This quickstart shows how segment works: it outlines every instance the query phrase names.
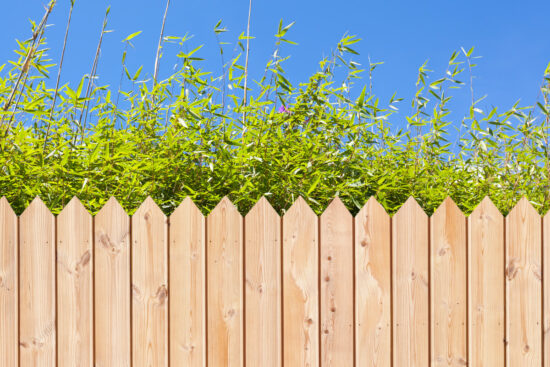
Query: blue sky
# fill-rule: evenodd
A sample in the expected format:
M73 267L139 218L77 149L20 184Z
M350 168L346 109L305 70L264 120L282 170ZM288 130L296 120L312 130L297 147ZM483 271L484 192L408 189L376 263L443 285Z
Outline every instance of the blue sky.
M550 0L499 1L471 0L454 1L444 0L395 1L341 0L263 1L253 0L251 35L255 37L251 42L251 76L258 76L273 50L274 37L280 18L286 23L297 22L287 37L300 44L284 48L284 53L292 56L286 64L286 69L294 83L305 80L316 70L319 60L330 51L345 32L357 35L364 40L355 48L361 55L355 60L364 65L371 59L385 62L374 74L374 92L385 101L395 92L409 102L414 93L417 69L427 59L436 79L442 75L453 50L475 46L475 54L480 55L474 81L476 98L488 95L482 106L508 108L517 100L528 106L536 100L544 69L550 60L550 24ZM123 48L121 40L133 32L143 31L134 41L135 48L128 52L129 69L134 71L142 64L145 72L152 73L165 0L76 0L62 79L62 83L77 84L81 76L90 71L106 6L111 5L108 29L114 31L105 36L98 72L101 84L117 85L120 77L120 61ZM172 0L164 35L182 36L186 33L195 35L189 46L205 44L199 55L205 58L204 68L219 73L220 60L213 28L220 18L230 32L223 34L223 40L229 42L228 53L233 50L235 40L246 27L248 0L229 1L213 0L192 1ZM44 11L45 0L34 1L3 1L4 18L0 25L0 65L9 60L16 45L15 39L25 40L30 34L29 18L39 21ZM49 21L47 36L51 49L50 56L58 62L70 0L59 0ZM168 49L161 65L161 76L168 73L175 60L175 52ZM469 96L465 91L458 94L453 107L466 114Z

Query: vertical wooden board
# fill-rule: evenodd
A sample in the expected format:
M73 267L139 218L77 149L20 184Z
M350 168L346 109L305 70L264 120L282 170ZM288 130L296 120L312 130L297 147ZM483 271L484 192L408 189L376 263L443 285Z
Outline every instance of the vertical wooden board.
M17 217L4 196L0 200L0 366L13 367L18 366L18 350L19 346L18 323L18 250L17 246L18 240Z
M468 217L468 288L469 292L468 321L469 365L479 367L485 367L504 366L505 343L504 314L505 310L504 303L504 220L502 215L487 196Z
M429 365L429 276L428 261L429 257L428 234L428 216L411 196L393 217L392 230L393 247L392 254L393 261L392 268L394 281L393 286L393 353L394 367L424 367Z
M283 218L283 364L287 367L319 367L319 275L318 218L306 203L304 199L300 197L287 212Z
M93 366L93 280L92 217L75 196L57 217L57 301L58 335L58 367Z
M321 314L321 365L334 367L341 366L353 366L354 358L354 295L353 230L353 217L337 196L330 204L320 217L320 226L321 302L320 306Z
M245 304L246 366L254 366L277 367L282 366L282 342L281 295L282 291L281 278L281 219L269 203L263 196L245 217Z
M207 218L207 310L208 314L207 321L207 362L208 366L216 366L239 367L244 365L243 284L243 218L227 197L224 197Z
M94 321L95 367L102 367L117 366L130 367L131 358L130 281L130 221L128 216L115 198L111 197L95 218L94 227Z
M467 365L467 267L466 218L453 201L448 197L435 212L430 220L431 254L430 258L431 274L431 362L431 366L438 367L461 367Z
M543 294L543 347L544 355L543 367L550 367L550 211L544 216L543 226L544 224L543 232L544 236L543 243L543 287L544 285Z
M370 198L355 218L355 279L356 345L356 360L357 366L374 367L391 367L391 361L391 237L390 218L384 209L374 198Z
M170 366L206 367L206 312L205 237L205 218L194 204L190 198L186 198L170 217L169 279L170 291L169 301L170 317Z
M541 219L539 215L526 198L522 198L509 214L506 219L506 317L507 321L506 328L507 339L506 352L506 367L537 367L542 365L542 309L542 287L541 246L542 242L541 233Z
M147 198L132 216L132 245L131 250L132 268L132 363L133 367L148 366L168 366L168 253L167 218L151 197Z
M20 344L20 366L54 366L56 359L56 340L55 253L55 218L41 200L37 196L20 217Z

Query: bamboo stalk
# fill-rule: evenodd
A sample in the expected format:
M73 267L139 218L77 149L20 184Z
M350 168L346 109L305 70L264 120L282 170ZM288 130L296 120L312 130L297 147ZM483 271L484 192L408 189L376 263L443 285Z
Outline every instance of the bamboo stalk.
M55 91L52 103L50 114L43 146L43 154L44 154L48 138L50 131L52 120L56 102L59 90L59 86L61 74L64 58L70 25L75 2L77 0L71 0L71 4L68 17L67 23L61 55L60 60L57 77Z
M51 13L52 12L57 0L52 0L47 8L45 13L41 21L33 33L32 38L32 42L29 50L26 56L22 67L17 79L15 85L12 90L8 99L2 108L5 113L12 104L22 79L26 76L30 68L31 63L37 48L35 46L37 40L40 40L48 18ZM4 127L4 120L5 114L3 114L2 119L0 123L0 128ZM6 134L10 131L10 126L9 124L6 130Z

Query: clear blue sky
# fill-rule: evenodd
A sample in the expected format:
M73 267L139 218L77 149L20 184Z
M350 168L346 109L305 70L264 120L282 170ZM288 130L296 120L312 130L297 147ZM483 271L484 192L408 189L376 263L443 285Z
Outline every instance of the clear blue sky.
M285 68L295 83L304 80L316 70L318 61L332 49L345 31L364 39L356 48L362 55L355 59L365 66L369 54L373 61L386 62L376 71L374 92L384 100L396 92L409 101L414 92L417 68L427 59L435 73L433 78L440 77L453 50L475 46L477 55L481 55L475 81L475 97L488 96L483 105L507 108L520 99L523 104L534 104L544 69L550 60L550 0L499 1L471 0L452 1L448 0L390 1L348 0L293 0L265 1L253 0L251 35L257 38L251 41L251 76L258 76L273 49L274 38L279 20L283 17L284 23L297 22L287 37L300 44L286 47L285 53L292 56ZM166 0L76 0L62 80L76 85L82 75L90 71L105 10L108 5L112 5L108 29L115 31L106 35L99 65L100 84L118 85L120 74L120 60L123 47L121 40L135 31L144 31L134 40L135 48L128 53L129 69L135 71L140 64L151 75ZM186 32L195 36L190 45L206 44L199 56L206 58L204 68L219 73L220 63L213 27L220 18L230 32L223 34L223 40L232 43L226 50L230 53L239 34L246 29L248 0L172 0L164 35L183 36ZM43 14L46 0L6 1L2 4L4 16L0 26L0 65L13 57L12 51L16 46L15 39L25 40L30 34L29 18L39 21ZM51 25L46 34L54 61L58 62L70 0L59 0L49 21ZM175 52L168 49L161 65L161 73L166 74L174 63ZM454 105L465 113L468 97L463 94Z

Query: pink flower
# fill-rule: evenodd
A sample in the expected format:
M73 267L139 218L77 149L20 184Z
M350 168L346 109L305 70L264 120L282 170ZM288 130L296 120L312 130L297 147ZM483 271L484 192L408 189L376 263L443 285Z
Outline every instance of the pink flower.
M278 113L290 113L290 109L289 111L286 107L287 106L281 105L278 110Z

